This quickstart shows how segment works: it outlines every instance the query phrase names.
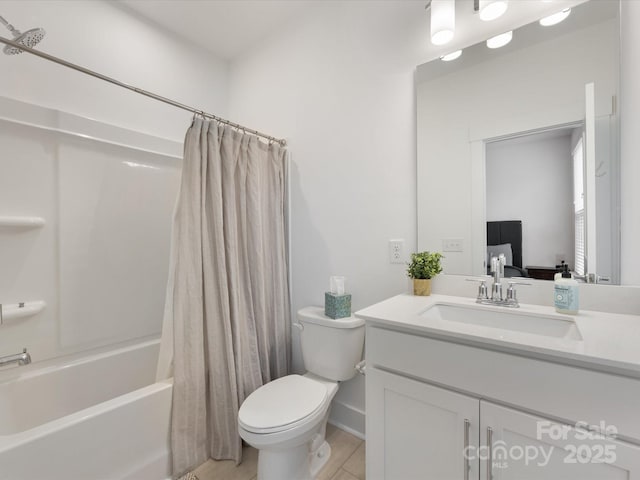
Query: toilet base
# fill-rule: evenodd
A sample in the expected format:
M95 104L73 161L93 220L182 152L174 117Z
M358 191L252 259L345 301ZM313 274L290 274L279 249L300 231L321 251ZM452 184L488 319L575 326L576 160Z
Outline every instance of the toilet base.
M314 479L316 478L319 472L329 460L331 453L331 447L325 440L318 449L314 452L309 455L311 455L310 466L311 478Z
M315 452L309 452L309 442L294 448L279 450L259 450L258 455L258 471L257 480L314 480L321 469L327 462L331 454L331 448L325 440Z

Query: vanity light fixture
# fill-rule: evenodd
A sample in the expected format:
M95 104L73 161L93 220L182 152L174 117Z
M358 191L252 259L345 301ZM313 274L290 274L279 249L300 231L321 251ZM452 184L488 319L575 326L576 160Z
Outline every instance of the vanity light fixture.
M439 58L443 61L452 61L460 57L462 53L462 50L458 50L451 53L442 56Z
M431 42L435 45L444 45L453 39L455 28L455 0L432 0L430 4L431 16L430 20L431 32Z
M504 46L508 44L512 39L513 35L513 31L509 31L502 34L489 38L486 42L487 47L493 49L499 48Z
M480 19L484 21L489 21L494 20L498 18L504 14L507 10L508 4L507 0L475 0L474 6L475 10L479 12Z
M539 20L540 25L545 26L550 26L555 25L563 21L569 16L571 12L571 8L568 8L561 11L551 15L543 18Z

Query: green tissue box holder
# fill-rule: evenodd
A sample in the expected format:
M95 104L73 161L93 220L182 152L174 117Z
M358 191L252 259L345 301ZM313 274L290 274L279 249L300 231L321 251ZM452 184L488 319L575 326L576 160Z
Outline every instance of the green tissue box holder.
M351 294L342 294L340 295L329 292L325 292L325 315L333 319L345 318L351 316Z

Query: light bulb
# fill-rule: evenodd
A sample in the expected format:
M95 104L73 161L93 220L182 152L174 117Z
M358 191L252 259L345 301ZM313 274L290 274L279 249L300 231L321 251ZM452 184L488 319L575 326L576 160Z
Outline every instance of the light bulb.
M462 50L458 50L453 52L446 55L441 56L440 59L443 61L452 61L460 57L462 53Z
M512 40L513 32L509 31L502 34L493 37L487 40L486 44L488 48L494 49L502 47L508 44Z
M432 0L430 8L431 12L431 42L435 45L444 45L453 39L455 28L455 0Z
M571 8L568 8L561 11L551 15L543 18L539 20L540 25L545 26L550 26L555 25L563 21L569 16L571 12Z
M506 12L508 5L507 0L479 0L479 15L481 20L485 21L489 21L494 20L501 16Z

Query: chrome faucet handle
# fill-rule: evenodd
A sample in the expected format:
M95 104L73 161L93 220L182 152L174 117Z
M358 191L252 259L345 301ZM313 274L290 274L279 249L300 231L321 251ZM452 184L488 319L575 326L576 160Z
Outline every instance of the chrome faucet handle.
M507 290L507 295L506 302L518 308L519 304L517 298L516 289L513 287L516 285L531 285L531 283L514 281L508 281L509 286Z
M32 360L30 355L28 352L26 347L23 347L23 351L21 355L21 357L18 361L19 366L23 366L31 363Z
M488 297L488 292L486 284L486 281L490 279L490 277L486 277L484 278L467 278L466 281L471 281L480 283L478 290L477 300L486 300L490 297Z

